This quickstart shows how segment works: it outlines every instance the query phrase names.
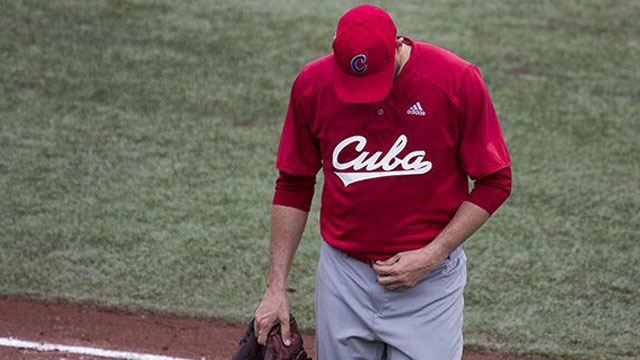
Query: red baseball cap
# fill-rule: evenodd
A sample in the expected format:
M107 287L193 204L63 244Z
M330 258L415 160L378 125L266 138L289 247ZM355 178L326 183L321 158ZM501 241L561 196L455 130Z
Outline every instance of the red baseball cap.
M349 10L339 19L335 38L332 45L334 52L334 69L333 74L335 89L340 100L350 103L370 103L383 100L390 92L394 78L395 68L395 45L397 30L390 16L381 8L371 5L360 5Z

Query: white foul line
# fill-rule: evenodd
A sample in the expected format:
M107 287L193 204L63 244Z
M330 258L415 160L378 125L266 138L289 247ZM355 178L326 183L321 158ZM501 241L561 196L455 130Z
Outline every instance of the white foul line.
M150 354L119 351L90 347L76 346L70 346L50 343L26 341L8 337L10 338L0 338L0 346L19 348L30 349L41 351L57 351L61 352L110 358L137 360L195 360L193 359L181 358Z

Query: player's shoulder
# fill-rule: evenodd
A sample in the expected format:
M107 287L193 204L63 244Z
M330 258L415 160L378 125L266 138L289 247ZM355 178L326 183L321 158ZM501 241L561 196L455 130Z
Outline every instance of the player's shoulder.
M297 76L296 83L300 83L300 90L304 92L304 94L308 96L332 83L333 79L332 73L333 71L333 54L331 53L316 59L305 64Z
M461 82L466 72L473 64L454 53L444 48L430 43L418 41L412 41L413 48L412 50L413 62L409 68L409 72L414 76L421 79L429 81L440 88L451 96L456 97Z
M414 48L417 56L416 60L421 64L421 69L430 69L438 71L438 67L443 68L451 72L463 72L472 64L458 55L451 51L437 45L426 42L418 41L413 41Z

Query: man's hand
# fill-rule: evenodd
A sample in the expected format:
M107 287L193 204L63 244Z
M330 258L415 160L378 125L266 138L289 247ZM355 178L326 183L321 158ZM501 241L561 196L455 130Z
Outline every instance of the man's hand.
M281 326L281 333L284 344L287 346L291 345L289 318L289 308L286 290L272 290L268 288L260 304L255 313L254 330L259 344L266 345L267 338L272 326L279 321Z
M403 291L413 287L421 280L427 277L431 270L438 266L449 254L429 246L423 248L411 251L401 252L384 261L378 261L374 262L372 268L377 274L378 283L384 286L389 290L398 291Z

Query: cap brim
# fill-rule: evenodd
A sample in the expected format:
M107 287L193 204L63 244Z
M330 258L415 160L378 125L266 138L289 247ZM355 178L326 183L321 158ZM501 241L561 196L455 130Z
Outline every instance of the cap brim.
M353 76L342 71L338 65L334 63L333 75L336 94L340 100L349 103L355 103L360 104L377 102L383 100L390 92L393 82L395 70L395 63L393 60L376 74L361 76Z

